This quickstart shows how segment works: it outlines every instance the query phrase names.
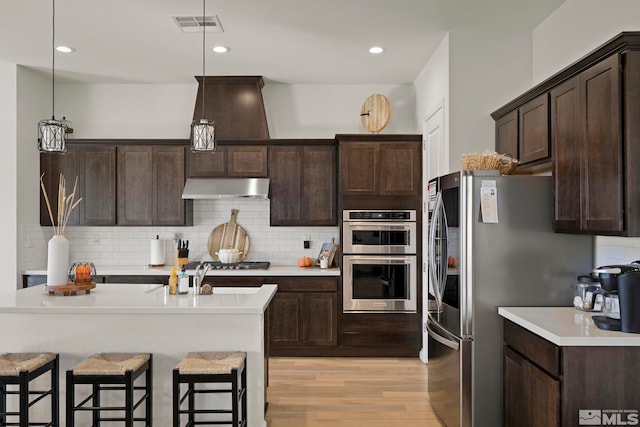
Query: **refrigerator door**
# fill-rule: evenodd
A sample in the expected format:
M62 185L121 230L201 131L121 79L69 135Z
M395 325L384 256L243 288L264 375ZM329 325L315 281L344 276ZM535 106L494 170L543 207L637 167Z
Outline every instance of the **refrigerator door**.
M442 423L447 427L472 427L471 410L471 369L472 341L460 339L449 333L436 322L430 315L427 320L429 369L428 382L429 396L432 408Z

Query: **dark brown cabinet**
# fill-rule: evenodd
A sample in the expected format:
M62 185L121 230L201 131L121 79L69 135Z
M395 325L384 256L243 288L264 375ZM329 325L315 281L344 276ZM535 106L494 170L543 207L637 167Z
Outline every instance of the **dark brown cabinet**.
M346 142L340 141L340 191L342 196L420 196L421 161L420 142L366 142L366 138L362 138L364 142L352 141Z
M338 278L300 277L278 277L271 281L278 284L278 291L269 307L269 330L270 352L271 356L286 355L286 348L323 347L335 347L337 343L337 288Z
M635 183L640 182L640 170L635 159L640 158L640 123L637 119L640 113L640 32L623 32L491 114L496 121L496 150L506 151L513 146L514 128L518 129L519 157L525 163L517 169L533 171L550 167L554 176L555 196L554 230L562 232L632 237L640 236L640 191ZM548 133L552 156L533 160L542 157L548 147L542 137ZM514 111L520 112L517 121L513 115ZM543 122L548 110L548 125ZM526 142L527 135L531 136L531 143Z
M337 151L335 145L279 145L269 146L270 204L270 220L272 226L298 226L307 225L312 226L337 225L336 159Z
M528 165L544 163L550 161L549 116L548 94L544 93L525 103L521 106L496 119L495 125L496 147L496 152L509 154L518 159L520 167Z
M571 427L579 425L580 410L602 410L603 418L608 409L615 416L619 413L623 415L622 421L626 421L625 408L637 408L640 398L640 390L637 386L640 363L640 348L619 346L558 346L510 321L504 319L504 372L505 426L510 427Z
M554 157L553 169L555 180L556 199L554 224L556 231L583 232L622 233L624 229L623 214L623 166L620 71L620 55L613 55L551 90L551 122Z
M188 156L187 177L265 177L268 175L267 162L267 145L219 145L215 153L195 153L189 152Z
M116 211L115 207L116 195L116 150L114 146L108 146L70 145L66 154L41 154L40 159L41 174L44 174L43 180L49 196L54 218L57 214L58 186L60 173L64 174L68 193L72 191L76 176L78 179L78 190L77 198L82 196L82 200L69 219L68 225L83 225L87 226L116 225ZM44 199L41 193L40 210L40 225L52 225Z
M188 202L181 197L185 179L185 147L181 146L127 145L129 146L118 146L118 165L117 169L118 177L118 225L184 225L189 222L188 207Z

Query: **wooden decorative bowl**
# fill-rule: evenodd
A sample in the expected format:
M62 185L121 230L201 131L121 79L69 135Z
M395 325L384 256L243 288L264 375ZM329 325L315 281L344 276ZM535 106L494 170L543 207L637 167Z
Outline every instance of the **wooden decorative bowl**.
M69 282L67 285L53 286L44 285L45 290L51 295L55 294L60 293L64 296L76 295L82 292L85 294L90 294L90 290L96 287L96 283L93 281L89 282Z

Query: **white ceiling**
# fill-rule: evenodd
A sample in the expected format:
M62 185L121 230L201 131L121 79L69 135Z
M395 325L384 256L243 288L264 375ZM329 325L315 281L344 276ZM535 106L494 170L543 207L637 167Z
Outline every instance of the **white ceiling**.
M459 27L488 28L533 28L558 7L565 0L207 0L207 15L217 14L225 33L207 33L207 47L222 43L232 49L225 55L207 53L206 75L261 75L271 82L337 84L390 84L409 83L414 80L448 29ZM83 82L192 83L195 75L202 75L202 33L182 33L172 20L172 16L202 15L202 0L56 0L56 43L75 47L74 54L56 54L56 76L66 80ZM51 0L0 0L0 61L19 64L47 72L51 70ZM368 53L368 47L379 44L387 50L376 57Z

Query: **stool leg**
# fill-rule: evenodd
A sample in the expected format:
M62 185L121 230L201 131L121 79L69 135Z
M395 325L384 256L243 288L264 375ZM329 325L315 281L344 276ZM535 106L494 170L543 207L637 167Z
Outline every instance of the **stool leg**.
M99 408L101 403L100 402L101 400L100 391L101 393L100 384L93 384L92 385L92 408ZM101 425L100 416L101 418L101 413L99 409L92 409L92 426L97 427Z
M238 397L239 397L238 392L238 372L235 368L232 371L232 403L232 427L239 427L238 420L239 419L238 414L238 408L239 404Z
M153 389L152 370L152 355L150 355L149 364L148 370L146 371L145 384L146 389L147 397L145 404L146 414L146 423L147 427L152 427L153 418L152 411L152 393Z
M2 386L1 391L2 395L2 399L0 399L0 411L3 415L0 416L0 425L5 426L7 421L6 419L6 415L4 415L4 412L6 412L6 402L7 394L6 396L7 389L7 385L3 383Z
M180 422L179 411L179 397L180 389L179 376L178 369L174 369L173 372L173 427L179 427Z
M51 389L52 393L51 398L51 421L53 427L59 427L59 396L58 392L59 388L59 355L56 354L51 373Z
M29 386L28 373L25 371L19 373L19 418L20 416L19 425L21 427L29 427Z
M70 369L66 373L66 427L74 427L74 409L73 409L75 405L74 400L74 380L73 373Z
M247 392L248 392L247 387L247 367L245 362L242 370L241 379L241 385L243 390L242 403L242 419L245 426L248 426L247 405L247 397L248 399Z
M134 403L133 392L133 386L132 371L128 370L125 374L125 427L133 427L133 422L134 414L133 407Z
M195 408L195 394L196 384L193 382L189 382L187 391L188 395L188 408L190 412L188 416L188 426L194 425L195 418L195 414L192 412Z

